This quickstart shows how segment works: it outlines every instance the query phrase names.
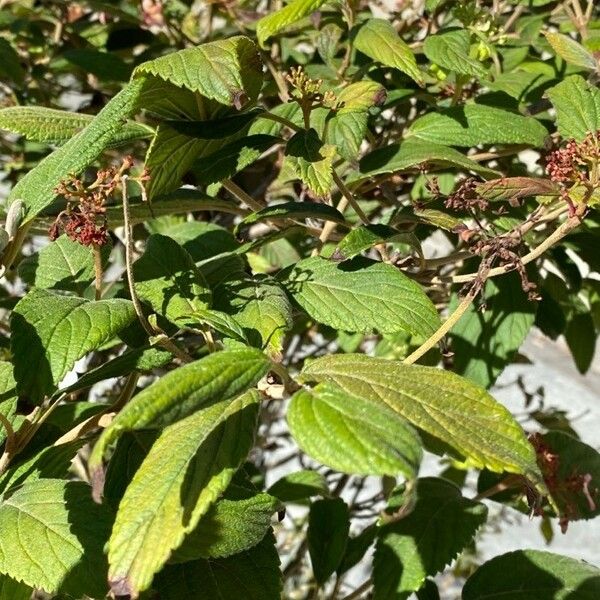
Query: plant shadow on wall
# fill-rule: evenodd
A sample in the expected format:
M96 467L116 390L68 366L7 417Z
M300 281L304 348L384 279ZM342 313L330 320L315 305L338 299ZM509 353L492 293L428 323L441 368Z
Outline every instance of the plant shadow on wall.
M595 3L582 0L519 2L515 0L404 3L393 10L367 0L207 3L118 0L101 4L85 0L65 4L4 2L0 29L0 168L8 197L2 203L0 241L0 600L54 599L209 600L366 600L524 598L567 600L600 599L600 569L586 562L570 523L595 519L600 512L600 456L569 406L546 407L541 393L527 391L524 410L513 413L494 397L506 368L522 361L530 331L555 341L562 336L579 372L591 369L600 323L598 261L600 161L599 16ZM558 530L573 542L567 556L526 548L536 540L514 540L515 551L483 557L480 531L512 533L515 515L530 515L548 542ZM429 476L420 476L425 455Z

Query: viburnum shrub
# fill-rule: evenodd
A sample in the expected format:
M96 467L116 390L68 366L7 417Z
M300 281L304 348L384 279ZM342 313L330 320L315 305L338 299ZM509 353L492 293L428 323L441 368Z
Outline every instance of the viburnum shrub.
M510 530L509 509L537 519L546 538L600 512L600 456L579 438L564 413L546 408L524 387L525 407L515 416L493 397L493 386L534 327L551 340L563 335L580 372L590 369L600 320L600 220L596 207L600 197L600 26L593 0L393 1L330 0L6 1L0 2L1 155L6 217L0 233L0 443L0 600L114 598L177 600L367 599L438 598L529 600L600 599L600 570L582 561L576 536L569 557L525 548L486 560L476 551L479 531Z

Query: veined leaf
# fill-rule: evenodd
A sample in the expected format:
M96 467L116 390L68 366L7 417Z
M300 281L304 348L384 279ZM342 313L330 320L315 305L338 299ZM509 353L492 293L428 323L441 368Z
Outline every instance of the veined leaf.
M327 142L335 146L339 155L349 161L353 161L358 157L361 147L366 135L368 120L368 113L365 111L349 111L334 115L329 121L327 128Z
M93 117L89 115L58 110L44 107L12 106L0 110L0 128L21 135L32 141L56 143L65 142L90 123Z
M408 423L386 404L350 394L332 383L321 383L312 390L301 390L294 395L288 409L287 418L292 435L302 450L317 461L338 471L351 474L396 476L402 474L409 479L414 478L418 470L422 454L419 437Z
M155 234L148 239L144 253L133 265L133 270L136 292L141 300L148 303L156 313L162 315L174 323L181 323L182 318L190 318L195 311L207 308L211 300L211 293L201 273L186 250L173 239L167 236Z
M417 500L410 513L394 523L382 526L378 536L374 560L373 576L376 600L403 600L422 587L426 578L442 571L471 540L479 527L485 523L488 511L484 504L463 497L455 485L442 479L424 478L417 481ZM402 496L403 490L393 492ZM393 509L402 510L402 506Z
M223 497L213 505L201 519L196 527L185 539L182 545L173 552L169 562L180 563L205 558L222 558L243 552L257 545L265 536L270 527L272 515L284 507L278 499L266 493L257 491L234 482L227 489Z
M279 10L264 17L259 20L256 25L256 34L260 45L264 47L265 41L283 30L290 25L309 15L325 3L326 0L292 0L291 2Z
M196 320L201 323L210 327L216 331L226 336L245 344L250 344L243 329L234 317L224 312L210 309L198 309L194 312L192 320Z
M370 248L381 243L400 244L405 244L411 246L420 257L423 257L421 246L418 239L413 233L405 232L401 232L389 226L380 224L373 224L375 225L362 226L355 228L351 231L342 239L337 248L337 252L336 256L340 255L344 259L351 258Z
M168 565L157 577L156 585L162 600L180 600L184 598L198 600L231 599L242 598L246 600L279 600L282 586L278 552L275 545L275 539L272 533L267 535L261 543L245 552L226 558L194 561L176 565Z
M0 110L0 128L24 136L28 141L62 144L66 142L91 123L94 119L94 115L52 109L40 106L12 106ZM128 120L115 134L107 147L114 147L134 140L148 138L153 135L152 127Z
M92 302L79 298L64 296L40 289L35 288L17 303L11 317L11 344L18 392L34 402L40 402L45 395L51 392L79 359L108 341L135 319L133 304L126 299L111 299Z
M345 331L358 332L367 332L375 329L381 333L392 333L403 330L416 334L429 335L436 330L440 322L436 309L419 285L413 281L393 266L360 258L342 263L338 263L318 257L314 257L298 262L282 283L293 298L311 317L320 323Z
M573 138L577 141L583 140L588 133L597 131L600 127L600 89L587 83L584 78L578 75L573 75L566 78L546 92L556 111L556 116L558 131L565 139Z
M439 439L466 458L470 464L478 468L486 467L495 472L506 471L525 475L543 489L543 484L533 448L526 438L522 429L507 409L491 397L486 391L453 373L436 368L408 365L395 361L359 355L346 354L326 356L310 362L301 373L301 381L331 381L350 394L377 402L382 402L418 428Z
M315 129L298 131L287 143L285 152L287 161L296 175L309 189L312 194L317 197L329 197L333 183L332 165L335 154L335 147L330 145L324 145L319 138Z
M229 106L234 106L239 109L257 98L262 84L262 64L256 46L247 36L235 36L229 38L203 44L176 52L139 65L133 73L133 78L149 74L176 85L198 93L207 98Z
M337 95L337 106L336 115L359 111L365 112L373 106L377 106L384 103L387 95L385 88L379 83L369 80L366 80L353 83L342 89Z
M453 71L460 74L478 77L486 77L487 71L483 65L475 59L470 57L470 34L468 30L464 29L452 29L432 35L426 37L423 47L423 51L429 60L446 70Z
M436 112L432 112L420 117L410 126L407 135L431 142L453 146L460 146L469 147L481 144L526 144L541 148L548 133L544 126L538 121L531 117L527 117L487 105L470 103L460 107L454 107Z
M317 500L310 505L309 522L307 534L307 541L314 575L317 582L322 585L337 569L344 555L347 544L350 524L348 505L340 498Z
M408 139L400 143L377 149L364 156L361 160L359 173L351 178L353 182L386 173L390 173L407 170L424 164L445 167L450 166L457 167L480 174L484 177L498 177L500 173L475 162L453 148L417 139Z
M12 531L15 535L3 535L0 544L0 572L31 587L41 589L53 595L59 590L78 598L84 595L100 598L107 593L106 574L106 559L102 551L111 527L111 516L105 507L95 505L91 499L89 488L86 484L53 479L42 479L25 483L8 496L4 496L0 502L0 526L3 531Z
M331 221L341 224L345 224L345 220L342 214L332 206L325 204L313 202L288 202L284 203L272 205L251 214L240 222L236 227L237 232L255 223L267 220L288 219L301 219L310 218Z
M544 34L555 53L568 63L585 69L593 71L599 69L599 64L594 55L579 43L568 36L557 32L545 32Z
M215 307L231 315L242 328L253 345L260 347L272 355L277 355L281 350L285 334L292 326L293 322L291 305L285 293L274 280L267 278L252 278L246 277L242 279L236 278L224 281L214 289Z
M500 278L490 279L486 282L483 298L486 308L483 312L472 305L453 328L450 335L454 354L454 370L468 379L486 388L492 385L524 341L535 320L536 304L529 300L521 288L520 278L515 272ZM453 311L459 302L458 297L454 294L448 310Z
M54 190L64 178L70 175L77 175L101 155L117 136L121 135L124 121L133 113L143 83L142 79L131 83L107 103L89 125L42 161L16 184L9 195L9 201L22 200L25 208L24 222L30 221L41 211L52 203L56 195Z
M100 467L106 450L126 431L146 429L159 429L186 417L199 410L210 406L216 402L234 397L257 383L268 370L270 362L262 352L251 348L245 348L214 353L168 373L136 395L120 412L104 431L94 448L89 463L89 468L93 472Z
M381 63L386 66L398 69L416 81L419 85L423 85L423 77L417 65L415 57L411 49L400 37L390 22L384 19L377 19L373 18L368 20L359 29L354 40L354 47L372 59Z
M83 245L69 238L64 234L38 252L24 259L19 265L19 275L28 285L46 289L73 290L82 295L86 287L91 284L95 277L94 262L94 251L92 247ZM103 267L107 263L113 244L104 244L100 250Z
M234 399L218 400L197 410L194 414L166 428L152 447L127 488L118 508L116 519L108 545L109 580L113 594L136 596L151 585L154 574L160 570L167 561L172 550L180 546L187 534L194 530L200 519L223 492L253 444L260 398L258 391L251 391Z
M600 594L600 569L583 561L547 552L532 550L518 550L498 556L483 564L466 582L462 594L463 600L490 600L503 597L513 600L536 600L549 597L555 600L596 600Z

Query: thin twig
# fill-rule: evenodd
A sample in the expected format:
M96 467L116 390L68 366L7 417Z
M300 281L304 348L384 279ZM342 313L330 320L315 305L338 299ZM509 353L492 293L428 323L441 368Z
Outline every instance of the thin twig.
M102 264L101 247L94 243L93 248L94 265L95 281L95 301L100 300L102 296L102 289L103 273Z
M133 256L134 252L132 230L130 218L130 210L127 189L127 184L128 176L123 174L121 180L124 223L126 274L130 295L138 320L149 337L169 351L175 356L186 363L193 362L194 359L165 335L156 335L157 332L153 329L145 316L140 302L135 289L133 273Z

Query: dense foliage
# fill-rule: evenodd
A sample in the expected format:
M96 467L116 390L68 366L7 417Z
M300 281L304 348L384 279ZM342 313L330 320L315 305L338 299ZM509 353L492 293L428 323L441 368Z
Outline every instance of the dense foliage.
M598 185L600 181L600 25L591 0L398 1L329 0L15 1L0 2L0 156L7 211L0 233L0 423L0 600L121 597L168 600L312 598L438 599L439 573L452 571L464 600L599 599L600 569L571 557L528 549L501 555L481 564L476 551L477 534L490 518L501 505L538 519L546 536L600 513L600 455L581 440L564 416L529 405L537 426L525 428L489 391L534 326L551 340L564 336L579 372L590 369L600 318ZM423 459L438 475L418 477Z

